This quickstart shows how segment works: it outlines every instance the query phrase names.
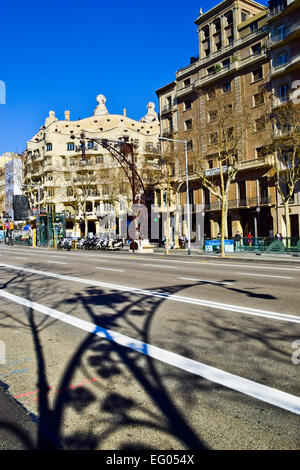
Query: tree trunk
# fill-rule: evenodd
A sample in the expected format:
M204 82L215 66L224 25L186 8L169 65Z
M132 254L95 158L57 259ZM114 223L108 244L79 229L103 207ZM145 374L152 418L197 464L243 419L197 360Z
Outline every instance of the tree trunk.
M289 247L289 243L291 235L290 219L289 212L289 201L284 201L284 207L286 223L286 238L287 238L286 242L286 246L287 248Z

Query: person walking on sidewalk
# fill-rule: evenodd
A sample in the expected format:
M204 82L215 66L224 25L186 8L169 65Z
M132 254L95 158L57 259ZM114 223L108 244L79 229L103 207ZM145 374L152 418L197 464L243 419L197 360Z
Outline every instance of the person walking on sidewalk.
M241 251L241 239L242 239L241 235L239 231L238 230L234 238L235 249L237 252L237 250Z

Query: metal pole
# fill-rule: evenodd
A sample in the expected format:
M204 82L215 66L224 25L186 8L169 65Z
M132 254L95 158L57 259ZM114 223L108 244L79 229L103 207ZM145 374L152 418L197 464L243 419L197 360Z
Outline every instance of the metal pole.
M185 153L185 157L186 177L186 197L188 213L187 217L188 237L188 255L191 255L191 233L190 214L190 210L189 191L188 170L187 148L187 140L184 140Z

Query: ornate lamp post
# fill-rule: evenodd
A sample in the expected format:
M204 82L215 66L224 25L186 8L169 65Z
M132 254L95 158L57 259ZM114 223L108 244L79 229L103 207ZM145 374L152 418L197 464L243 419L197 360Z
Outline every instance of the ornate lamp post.
M86 166L86 141L94 142L101 146L110 153L113 158L117 161L125 173L130 184L132 195L132 203L133 205L146 200L145 187L136 167L134 155L134 150L136 147L132 138L130 142L128 136L124 136L118 141L113 140L88 137L82 132L80 136L72 135L70 138L74 140L79 137L80 146L78 148L81 152L81 164ZM135 245L136 243L133 239L132 244L132 250L135 251Z

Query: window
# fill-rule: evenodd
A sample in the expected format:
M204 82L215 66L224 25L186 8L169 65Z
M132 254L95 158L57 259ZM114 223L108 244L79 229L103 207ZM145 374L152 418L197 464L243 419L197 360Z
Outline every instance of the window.
M284 84L279 87L279 99L281 103L287 101L289 97L289 88L288 84Z
M54 189L53 188L49 188L47 191L48 198L49 197L53 197L54 195Z
M213 67L209 67L207 70L207 74L210 75L215 73L215 66L211 66Z
M268 179L267 177L263 177L259 179L259 187L260 203L265 204L269 203L268 202Z
M264 104L264 97L262 92L257 92L259 93L253 94L253 105L254 107Z
M88 144L88 149L93 149L94 147L94 142L93 141L89 141Z
M96 158L96 163L103 163L104 161L104 157L103 156L99 156L97 157Z
M212 122L216 121L217 117L217 110L212 110L214 111L209 111L208 116L208 122Z
M240 181L236 184L238 184L238 197L240 204L238 205L246 205L246 181Z
M204 37L206 40L209 36L209 27L207 26L205 27L204 27L202 31L203 31L204 35Z
M218 132L213 132L215 133L211 133L209 136L210 144L214 145L217 144L218 140Z
M187 150L193 150L193 140L189 140L187 143Z
M191 130L192 128L192 119L189 119L185 121L185 130Z
M108 186L104 185L102 187L102 193L103 195L107 195L109 194L109 190Z
M208 100L211 100L216 98L216 93L215 89L213 89L209 91L207 95Z
M233 14L231 11L229 12L224 15L227 21L227 25L229 25L233 23Z
M259 68L253 71L252 74L252 82L254 82L263 78L263 72L262 67L259 67Z
M266 147L263 146L261 147L256 148L256 158L262 158L267 155L267 152Z
M250 24L250 31L251 33L257 30L258 28L258 21L256 21Z
M70 158L70 165L73 166L77 164L77 159L76 158L72 158L71 160Z
M167 104L167 108L170 109L172 106L172 100L171 96L168 96L166 99Z
M282 66L286 64L288 60L288 56L287 53L285 53L281 54L278 58L277 56L276 66L278 67Z
M234 138L234 128L232 127L228 128L227 129L227 139L230 140Z
M247 20L249 16L249 13L245 11L242 11L241 14L241 21L243 22Z
M222 89L223 87L223 92L226 93L230 92L231 90L231 82L226 82L228 83L223 84Z
M185 87L189 86L191 82L190 83L190 78L189 78L185 80L184 81L184 87Z
M75 148L75 144L73 143L67 143L67 151L74 151Z
M215 29L215 33L216 33L221 30L221 23L220 19L217 19L214 23Z
M208 168L211 169L213 168L213 160L208 160Z
M67 188L67 195L68 197L72 197L73 195L73 189L71 188Z
M48 173L47 176L47 181L53 181L53 173Z
M276 29L275 37L275 41L280 41L284 39L285 39L286 35L286 26L284 25L282 25Z
M255 120L255 128L256 132L260 132L264 130L265 128L265 121L263 117L261 117Z
M191 109L192 107L191 100L186 100L184 103L184 109L187 110Z
M47 143L46 145L46 149L47 151L51 151L52 149L52 143Z
M259 54L261 51L261 43L258 43L254 45L251 48L252 55L253 54Z
M230 58L228 58L222 61L222 66L225 68L230 66Z
M234 36L232 35L228 37L228 45L232 45L234 41Z

